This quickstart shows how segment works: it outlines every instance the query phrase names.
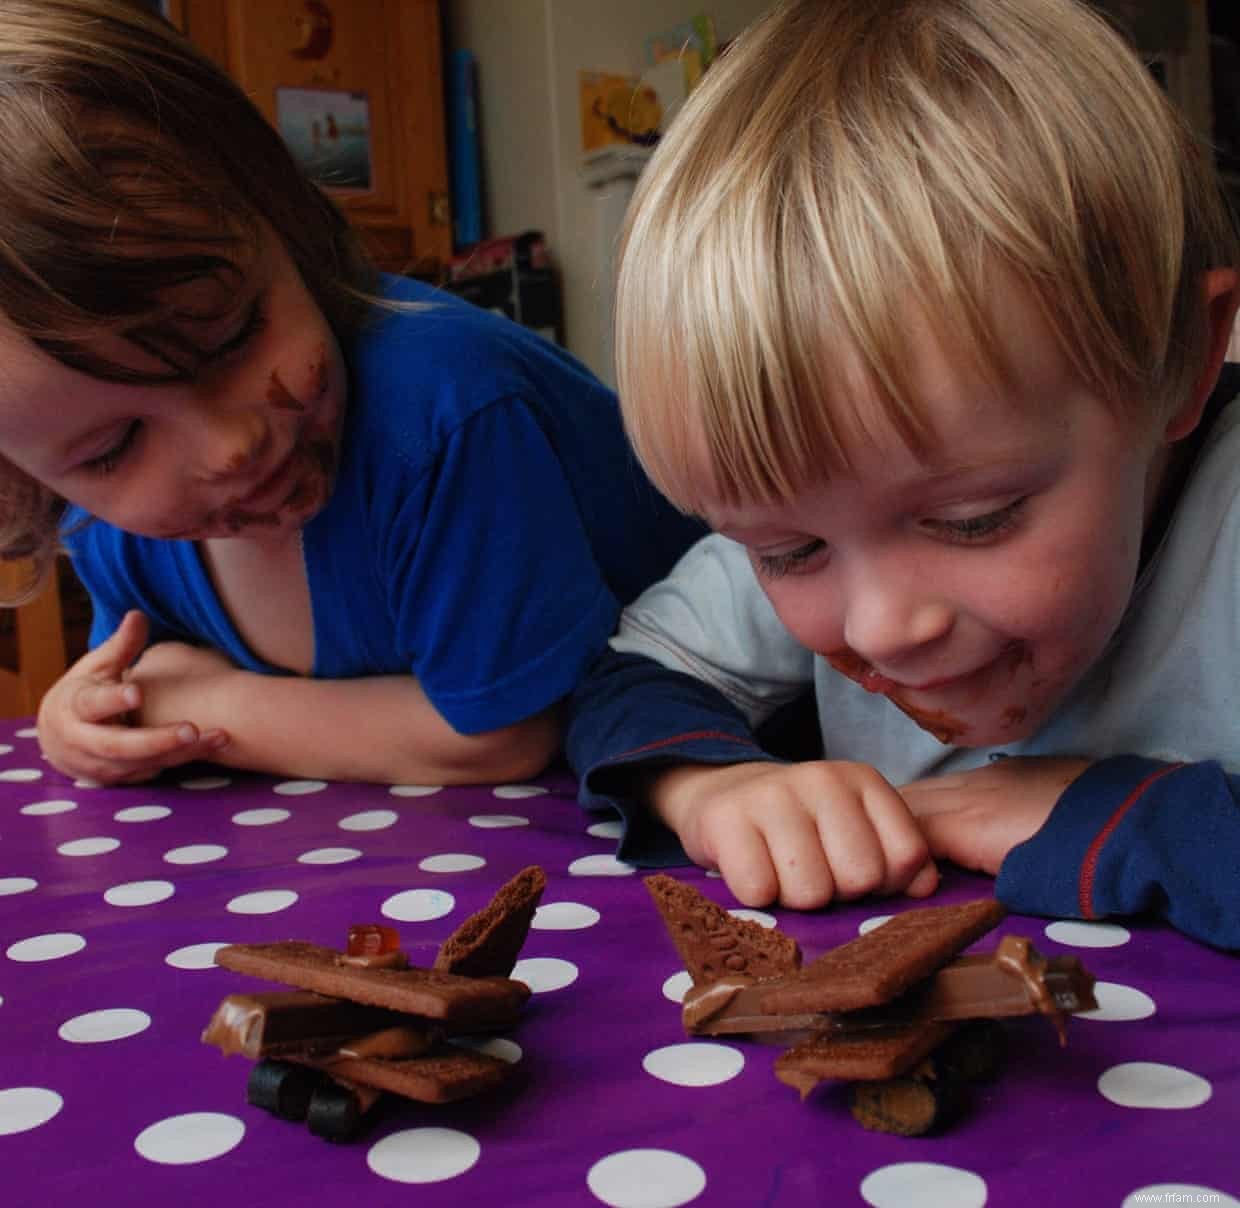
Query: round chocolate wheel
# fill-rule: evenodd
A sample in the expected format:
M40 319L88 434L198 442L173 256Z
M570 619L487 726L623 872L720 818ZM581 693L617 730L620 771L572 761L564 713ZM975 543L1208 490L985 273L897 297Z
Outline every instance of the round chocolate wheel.
M960 1113L963 1097L963 1084L956 1076L928 1070L924 1064L915 1071L900 1077L870 1082L857 1082L850 1087L850 1106L854 1118L867 1129L904 1136L917 1136L945 1128Z
M258 1062L253 1068L247 1084L247 1101L282 1119L300 1121L305 1119L313 1092L322 1080L322 1076L307 1067L281 1061L266 1059Z
M310 1131L316 1135L330 1141L347 1141L357 1134L363 1124L365 1114L362 1109L357 1096L352 1090L337 1083L329 1081L316 1087L311 1097L306 1117L306 1124Z

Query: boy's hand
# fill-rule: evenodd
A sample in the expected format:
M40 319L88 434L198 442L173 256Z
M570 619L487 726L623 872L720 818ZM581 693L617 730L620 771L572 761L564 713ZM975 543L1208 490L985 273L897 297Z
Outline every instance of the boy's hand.
M732 893L747 906L761 906L776 900L790 908L811 909L837 899L853 899L869 893L927 896L936 889L939 877L926 842L900 795L870 766L855 763L822 761L790 765L753 762L723 767L679 766L659 775L651 787L651 799L659 815L678 835L688 855L698 864L718 868Z
M141 655L149 632L145 615L131 610L107 640L75 662L44 696L38 714L39 741L46 757L63 774L107 784L136 783L154 778L164 768L209 757L229 740L220 729L202 733L191 723L181 720L155 725L133 725L130 720L143 706L144 688L128 679L132 664Z
M970 869L996 875L1008 852L1040 830L1063 792L1090 764L1090 760L1072 757L1008 757L968 771L927 778L904 786L900 791L919 822L933 854Z

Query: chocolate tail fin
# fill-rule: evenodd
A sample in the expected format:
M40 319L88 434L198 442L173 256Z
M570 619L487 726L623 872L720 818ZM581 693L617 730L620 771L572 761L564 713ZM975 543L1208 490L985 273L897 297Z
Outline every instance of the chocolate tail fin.
M459 975L479 977L506 977L510 974L528 934L529 927L546 884L546 874L540 866L530 866L521 871L498 890L488 905L462 922L441 946L434 962L433 969Z
M666 929L695 984L728 976L748 976L756 980L783 975L800 969L801 953L795 940L777 930L769 930L753 922L736 918L692 887L664 874L645 877L644 883L663 919Z

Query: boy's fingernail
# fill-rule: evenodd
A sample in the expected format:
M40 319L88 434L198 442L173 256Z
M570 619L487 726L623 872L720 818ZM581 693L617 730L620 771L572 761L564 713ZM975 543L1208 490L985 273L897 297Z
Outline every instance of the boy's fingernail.
M128 685L122 689L122 698L125 705L131 708L136 707L139 703L139 693L137 688L132 685Z
M225 746L231 741L227 733L217 732L210 735L208 739L208 745L210 749L217 750Z
M179 741L184 744L189 744L197 741L198 736L196 730L191 725L183 725L178 728L176 733Z

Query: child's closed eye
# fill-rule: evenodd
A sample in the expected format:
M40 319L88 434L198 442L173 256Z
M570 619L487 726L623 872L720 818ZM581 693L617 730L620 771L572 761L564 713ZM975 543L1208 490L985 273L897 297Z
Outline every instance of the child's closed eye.
M1029 497L1024 496L1001 508L981 515L949 519L927 518L920 522L922 528L933 535L962 544L981 543L992 540L1013 530L1019 524Z
M140 421L134 420L126 424L118 439L102 453L93 456L82 463L82 468L94 474L105 475L114 472L131 450L138 436L141 425Z
M759 575L769 580L776 579L789 574L804 573L809 569L816 556L826 550L826 543L818 539L814 539L793 550L781 553L765 554L754 553L752 557L753 563Z

